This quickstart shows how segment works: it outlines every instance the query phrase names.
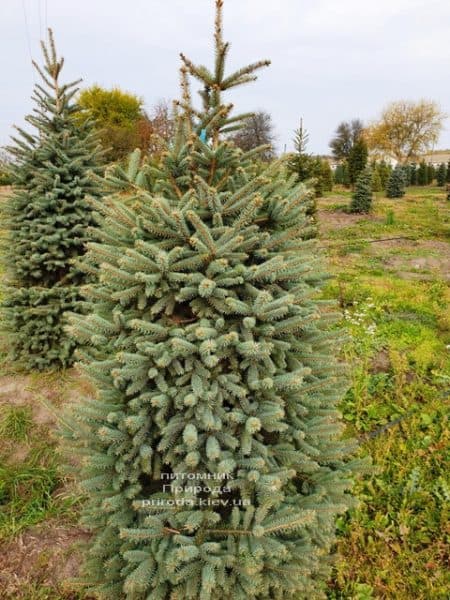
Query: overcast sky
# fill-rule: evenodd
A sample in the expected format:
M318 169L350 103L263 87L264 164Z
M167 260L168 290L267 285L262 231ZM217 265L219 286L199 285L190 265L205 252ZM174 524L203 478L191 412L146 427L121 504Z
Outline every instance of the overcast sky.
M225 0L224 25L225 39L231 41L230 69L263 58L271 58L272 66L261 71L257 82L229 93L229 98L240 111L263 109L271 113L276 129L278 149L292 148L292 134L302 116L310 137L309 151L327 154L330 138L339 121L359 117L366 121L376 117L387 102L402 98L417 100L424 97L438 101L443 111L450 114L450 2L446 0ZM83 78L85 85L117 86L142 96L148 108L159 99L178 97L178 53L182 51L195 61L210 65L212 60L213 0L0 0L0 145L7 143L12 123L20 125L32 106L29 99L35 76L30 64L30 56L40 59L39 40L44 34L46 24L54 29L58 50L65 56L65 79ZM450 148L450 123L448 119L438 147Z

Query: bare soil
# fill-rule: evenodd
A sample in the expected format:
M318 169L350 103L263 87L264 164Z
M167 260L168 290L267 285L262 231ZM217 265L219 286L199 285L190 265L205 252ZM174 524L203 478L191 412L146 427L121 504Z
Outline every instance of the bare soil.
M57 521L49 521L29 529L11 541L0 546L0 599L27 599L22 594L23 590L31 584L38 584L42 587L48 586L52 589L62 592L74 587L70 583L70 579L78 575L82 556L81 544L89 539L89 533L80 528L63 524Z

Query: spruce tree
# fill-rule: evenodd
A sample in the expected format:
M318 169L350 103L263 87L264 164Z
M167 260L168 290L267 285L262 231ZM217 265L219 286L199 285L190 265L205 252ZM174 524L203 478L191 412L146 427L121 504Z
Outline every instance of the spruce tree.
M351 184L349 172L348 163L347 161L343 161L342 165L343 171L342 180L343 178L343 185L347 187L349 187Z
M380 176L382 184L382 189L385 189L390 176L392 172L392 168L391 165L387 164L386 161L382 160L378 165L377 163L377 170Z
M336 407L347 385L345 371L336 360L341 334L328 326L337 318L316 295L325 277L315 240L303 241L310 224L306 212L310 192L277 161L255 176L254 151L244 153L223 137L241 119L230 115L231 106L222 102L223 91L255 79L254 72L267 62L258 62L227 76L224 69L228 45L222 41L222 0L216 0L215 69L197 66L182 54L182 91L175 136L157 172L153 192L136 191L136 205L129 208L112 197L97 205L102 214L100 240L89 245L85 269L98 274L98 282L84 288L94 312L85 320L74 315L71 328L83 349L79 354L84 370L99 389L96 399L86 399L67 420L66 436L85 456L84 485L89 497L83 521L94 533L87 556L86 577L94 591L109 599L251 600L323 597L323 586L329 574L329 551L334 539L335 518L352 503L348 490L356 462L347 459L353 443L339 440L342 427ZM203 108L197 111L192 104L187 80L192 76L202 83Z
M298 181L306 181L312 178L312 169L313 157L307 152L307 148L309 137L309 135L303 124L303 119L301 119L299 128L294 131L294 136L293 140L295 151L291 156L288 163L290 170L297 175Z
M450 159L447 164L446 178L446 182L449 183L450 183Z
M355 213L367 213L371 211L373 195L372 184L372 169L367 168L360 173L356 182L355 187L350 206L350 212Z
M410 185L414 186L417 185L418 179L418 172L417 165L414 163L412 163L411 166Z
M419 166L417 174L417 183L420 187L421 186L427 185L428 182L427 177L427 166L425 162L423 160L419 165Z
M329 163L327 159L321 159L321 177L323 184L323 191L332 191L333 185L333 175L332 170Z
M387 184L386 191L386 196L389 198L398 198L402 197L405 193L404 189L405 185L405 181L403 168L399 164L392 172Z
M290 171L296 174L298 181L307 183L310 187L314 188L315 196L319 197L323 195L323 192L332 188L332 177L331 170L328 163L324 166L324 161L318 156L313 156L307 152L307 147L309 135L303 125L303 121L301 118L300 126L294 133L294 145L296 152L289 157L288 164Z
M404 179L405 183L405 187L407 187L411 185L411 174L412 172L411 165L407 164L405 165L403 165Z
M342 164L338 164L335 169L333 175L333 180L335 184L343 185L344 177L343 168Z
M431 185L433 183L436 176L434 165L430 164L428 164L426 173L427 185Z
M447 176L447 169L445 163L441 163L437 171L436 177L438 186L442 187L445 185Z
M79 287L86 277L72 262L84 252L88 229L94 222L86 196L99 196L99 189L92 175L99 172L100 157L98 143L90 122L80 124L74 117L78 109L74 100L79 80L65 85L60 79L64 58L58 58L50 29L47 44L42 42L44 61L43 69L33 63L42 81L36 84L32 98L35 104L34 113L25 118L32 130L17 129L18 134L9 150L15 159L11 168L14 189L3 210L5 222L4 253L6 278L2 311L2 320L12 358L19 360L28 369L41 369L68 366L71 362L74 343L64 331L65 311L82 311Z
M410 184L410 177L411 177L410 173L410 169L409 165L404 165L400 168L402 168L403 178L404 183L404 187L408 187Z
M376 167L372 170L372 191L375 192L379 192L383 190L382 182L379 171Z
M350 183L354 185L359 175L366 167L368 159L368 150L367 145L363 137L361 135L354 144L349 154L348 161L348 167Z

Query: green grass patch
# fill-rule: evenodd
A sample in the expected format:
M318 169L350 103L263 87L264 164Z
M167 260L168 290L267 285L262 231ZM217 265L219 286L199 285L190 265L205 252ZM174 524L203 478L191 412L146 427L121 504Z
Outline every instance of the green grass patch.
M32 423L32 417L30 407L3 406L2 411L2 415L0 421L0 438L9 439L15 441L24 441L28 436Z
M0 540L10 539L25 529L47 519L58 517L75 518L80 500L80 496L61 494L65 480L60 471L54 446L42 444L38 445L36 441L23 461L9 462L6 458L0 459Z
M329 264L335 276L324 290L324 298L335 298L345 312L343 324L351 337L345 348L345 359L351 366L351 386L341 406L348 433L357 437L362 455L372 457L373 472L357 482L355 489L360 505L339 520L338 560L329 586L328 597L334 599L406 599L423 600L447 598L449 586L447 565L449 550L448 514L450 498L448 447L450 434L448 423L450 388L450 321L448 313L450 295L447 283L423 261L417 268L407 258L430 256L442 259L450 252L448 233L449 208L441 189L431 188L408 188L406 196L400 200L388 200L377 196L374 214L368 219L344 222L330 231L331 242L327 247ZM380 245L367 243L367 238L404 236L415 240ZM329 197L322 218L329 218ZM414 271L427 277L419 281L414 275Z

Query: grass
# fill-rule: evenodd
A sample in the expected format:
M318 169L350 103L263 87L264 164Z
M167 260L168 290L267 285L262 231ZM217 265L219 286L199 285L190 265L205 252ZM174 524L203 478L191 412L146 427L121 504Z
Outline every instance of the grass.
M449 225L449 206L441 189L428 188L409 188L401 200L388 200L377 194L372 215L357 217L344 213L351 194L347 191L330 193L318 203L322 231L320 244L325 248L329 268L335 276L324 291L324 297L337 299L344 314L343 326L351 335L343 353L351 368L352 384L340 407L349 433L359 439L361 455L372 457L373 472L356 482L355 490L360 506L338 520L338 557L329 586L328 599L365 600L447 600L450 587L446 567L449 546L448 511L450 496L446 451L449 442L448 409L450 374L450 319L447 308L450 302L445 270L445 258L450 252ZM33 398L33 405L4 407L0 421L0 539L11 541L37 523L75 521L81 499L72 492L64 491L66 482L60 472L52 424L45 427L36 423L36 408L39 398L48 391L46 403L58 406L69 399L68 390L73 382L68 374L29 376L26 385ZM60 586L35 576L36 580L24 582L13 597L26 600L83 600L83 593L61 590ZM24 375L5 365L0 375L16 381ZM401 238L383 242L372 242L386 238Z
M8 406L4 407L4 413L0 421L0 438L4 438L16 441L24 441L27 437L32 424L33 424L30 407L25 407Z
M29 527L55 517L66 520L74 517L80 500L78 496L65 493L64 489L66 481L59 467L58 456L55 450L55 441L47 436L42 436L43 430L35 427L34 437L28 439L27 444L21 448L26 451L17 458L12 460L5 451L11 438L7 438L0 456L0 542L10 540ZM41 435L37 435L38 430Z
M374 467L372 474L357 482L355 491L360 501L360 506L339 521L338 560L330 583L329 598L422 600L448 598L450 583L447 569L449 536L448 513L450 490L448 479L448 409L450 374L449 295L444 269L432 259L450 257L448 221L449 207L442 192L435 188L409 188L404 200L396 201L377 198L373 215L330 231L327 238L342 244L328 243L329 262L336 277L325 291L325 297L338 299L345 313L344 325L353 338L345 350L346 359L352 366L352 385L342 404L342 410L349 432L358 437L362 454L371 456ZM332 219L335 210L341 213L342 197L334 195L321 201L326 207L321 213L322 220ZM372 243L368 240L402 236L406 237L393 243ZM413 268L417 257L425 259L419 268Z

